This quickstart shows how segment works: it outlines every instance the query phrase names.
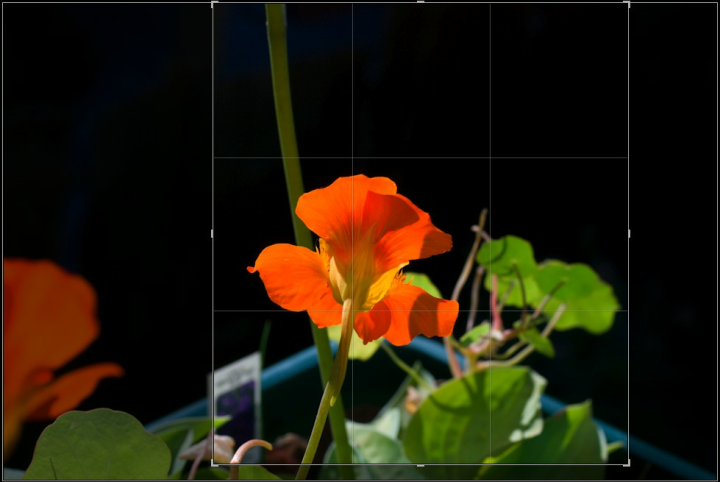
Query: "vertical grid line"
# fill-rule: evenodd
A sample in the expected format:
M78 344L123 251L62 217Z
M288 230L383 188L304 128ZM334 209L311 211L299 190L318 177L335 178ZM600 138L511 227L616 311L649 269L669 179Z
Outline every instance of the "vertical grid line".
M491 225L492 219L491 204L492 192L491 188L492 170L491 130L492 107L492 77L491 73L492 53L492 45L491 40L492 36L491 15L491 9L492 3L488 3L488 8L488 72L488 120L488 159L489 169L488 190L489 194L488 203L488 216L490 219L488 226L488 235L492 240L491 231ZM492 363L490 363L488 369L489 375L489 415L489 434L488 441L490 448L490 453L492 456ZM490 260L489 275L492 271L492 243L490 243ZM492 337L490 340L490 362L492 362Z
M215 178L214 173L215 167L214 144L215 135L214 128L215 125L214 120L214 51L214 6L211 2L211 107L211 178L211 230L212 234L211 245L211 306L212 310L211 319L211 380L210 385L211 397L208 401L211 407L210 412L212 415L211 430L214 438L215 432L214 419L215 421L214 372L215 349L214 342L215 301L214 280L214 227L215 221L214 198L215 186L214 182ZM214 442L211 449L212 460L214 461Z
M629 148L630 136L630 7L629 1L627 7L627 73L627 138L626 145L627 181L627 216L628 228L627 251L627 279L626 302L627 316L626 320L627 336L627 426L626 430L627 436L626 445L627 449L628 465L630 462L630 448L629 443L630 423L629 419L630 407L630 333L629 326L630 322L629 305L630 294L629 293L630 249L630 170Z
M351 223L354 223L354 192L354 3L351 3L351 144L351 205ZM354 367L355 360L354 355L354 346L353 337L351 340L352 359L351 368L351 415L352 427L350 436L351 452L351 460L354 464L354 452L352 449L354 442ZM351 270L352 274L351 279L354 284L354 225L351 229ZM353 328L351 332L351 338L354 333L355 312L352 312L351 317ZM354 285L351 285L351 293L354 293Z

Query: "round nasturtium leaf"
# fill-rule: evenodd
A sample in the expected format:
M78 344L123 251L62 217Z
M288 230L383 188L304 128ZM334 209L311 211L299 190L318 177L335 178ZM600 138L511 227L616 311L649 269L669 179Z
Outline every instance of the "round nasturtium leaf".
M513 235L509 235L487 243L484 243L478 253L476 259L478 263L484 266L490 274L496 274L500 277L517 277L513 264L524 278L531 275L537 268L537 264L534 258L532 246L528 241Z
M564 283L552 296L563 301L568 301L590 295L595 288L599 280L597 273L589 266L581 263L567 264L561 261L555 260L548 260L542 264L534 275L536 281L539 288L546 294L550 292L561 283Z
M581 298L577 298L566 302L566 309L557 322L555 329L561 331L577 328L582 328L593 334L601 334L609 330L612 326L616 311L621 307L610 285L602 281L598 281L597 285L590 295ZM543 311L550 318L563 302L553 297L546 305Z
M520 479L553 480L565 479L572 480L603 479L604 465L590 465L584 466L578 464L607 464L607 449L604 434L592 419L591 403L587 401L582 403L568 406L562 411L546 419L542 433L537 437L520 442L499 456L486 459L485 464L509 464L507 465L485 465L480 469L479 478L490 480L515 480ZM548 464L546 465L524 465L526 464Z
M410 421L403 438L405 452L411 461L418 464L446 464L450 465L426 466L423 470L428 477L450 480L471 479L477 472L478 466L456 464L480 464L488 456L498 454L515 442L538 435L542 430L542 419L540 409L540 396L546 385L545 379L527 367L507 367L492 369L451 380L440 387L423 402Z
M86 412L72 411L65 413L43 431L36 445L34 456L23 479L92 479L96 480L111 479L166 479L169 471L171 460L170 450L163 440L147 431L138 420L126 413L107 409L97 409Z

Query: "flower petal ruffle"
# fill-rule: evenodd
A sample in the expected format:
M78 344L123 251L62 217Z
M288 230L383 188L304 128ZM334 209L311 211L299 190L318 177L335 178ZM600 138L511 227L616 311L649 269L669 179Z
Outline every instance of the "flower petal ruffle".
M378 319L383 311L390 315L390 325L385 333L370 332L371 337L383 336L391 343L396 346L407 345L416 336L421 334L430 337L436 336L445 337L451 334L458 315L459 305L454 301L435 298L420 288L409 284L402 284L390 290L387 298L374 306L370 313ZM363 341L372 341L368 338Z
M329 305L327 295L332 299L332 294L328 282L327 268L319 254L308 249L287 244L275 244L264 249L256 260L255 266L247 268L250 273L258 271L271 300L285 309L292 311L303 311L313 308L318 309Z

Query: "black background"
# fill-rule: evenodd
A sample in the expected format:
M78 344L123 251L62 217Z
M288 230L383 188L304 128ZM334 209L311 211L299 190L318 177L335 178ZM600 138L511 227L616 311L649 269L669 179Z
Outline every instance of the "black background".
M570 403L592 398L596 417L626 428L627 330L630 334L630 433L714 472L716 463L716 230L716 103L715 4L633 4L630 10L630 134L628 170L627 8L624 4L573 5L289 5L288 26L293 101L306 190L324 187L340 176L360 173L389 177L455 241L451 253L412 263L409 269L428 273L448 297L473 239L469 229L483 207L490 207L489 229L493 238L512 233L532 241L537 258L589 263L613 287L623 309L610 333L597 337L574 331L556 334L557 359L549 361L535 355L528 362L549 379L548 393ZM208 4L164 5L34 5L4 4L4 257L47 258L87 278L98 292L102 336L68 368L98 361L114 361L126 368L125 378L105 381L79 408L108 407L129 412L146 423L203 397L211 360L212 282L216 310L251 310L216 314L216 365L221 365L257 349L264 319L273 321L266 363L273 363L313 343L304 314L261 312L275 309L258 278L245 272L265 245L293 240L274 116L263 5L215 5L214 118L212 110L212 11ZM42 424L27 424L20 447L5 466L26 467ZM646 478L673 476L651 467ZM215 228L215 261L213 270L210 228ZM627 225L633 228L628 268Z

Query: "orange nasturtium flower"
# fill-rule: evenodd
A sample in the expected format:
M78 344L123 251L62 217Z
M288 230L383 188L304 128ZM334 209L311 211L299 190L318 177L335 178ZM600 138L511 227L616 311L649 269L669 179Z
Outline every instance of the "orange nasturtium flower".
M321 328L341 324L344 310L353 312L355 330L364 343L383 337L394 345L406 345L417 335L450 336L458 314L458 302L434 298L420 288L406 283L401 271L411 260L424 258L448 251L452 246L451 236L439 230L431 223L430 216L397 192L396 183L385 177L368 178L362 174L338 179L328 187L312 191L301 196L296 207L296 214L319 238L319 248L315 251L287 244L275 244L264 249L248 272L258 271L272 301L284 308L293 311L307 311L315 324Z
M3 378L3 408L5 455L11 453L20 435L23 421L53 419L76 406L92 393L101 378L122 376L122 367L112 363L102 363L77 369L56 378L53 373L81 353L99 335L99 324L95 317L96 296L92 287L81 277L67 273L51 262L16 259L4 259L3 302L4 357Z

